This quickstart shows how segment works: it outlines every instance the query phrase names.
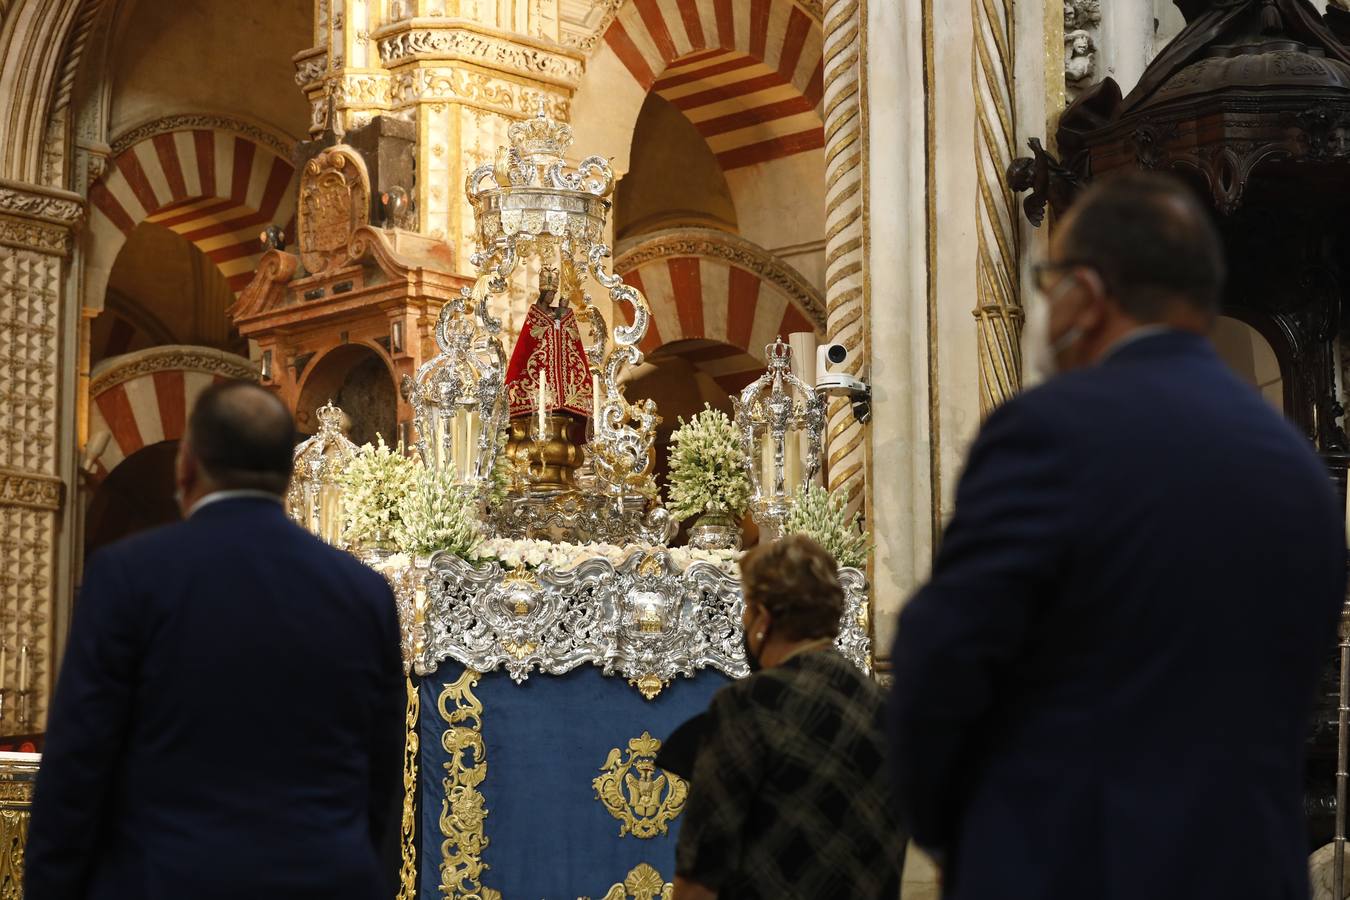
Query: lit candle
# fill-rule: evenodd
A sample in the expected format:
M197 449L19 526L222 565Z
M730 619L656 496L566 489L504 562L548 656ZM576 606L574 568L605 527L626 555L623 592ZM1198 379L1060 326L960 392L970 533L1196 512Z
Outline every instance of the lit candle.
M478 456L478 450L481 427L478 413L472 409L467 412L465 451L465 464L462 477L466 482L473 473Z
M26 691L29 673L28 670L28 645L25 640L20 646L19 659L18 688L20 692Z
M540 381L537 398L537 413L538 439L542 441L545 437L546 421L546 410L549 402L548 393L547 377L545 374Z
M467 414L463 409L456 407L450 421L451 429L451 452L454 480L458 481L463 479L464 461L466 456L465 439L465 433L467 429Z
M600 379L598 374L593 374L592 378L593 400L593 432L599 435L602 403L600 389Z
M336 545L341 532L341 521L340 494L338 486L332 483L325 483L320 486L319 497L319 527L318 532L321 538L332 545Z
M762 452L762 494L765 499L774 498L776 491L775 452L774 441L771 433L767 429L761 446Z
M6 667L7 657L7 644L0 638L0 690L7 681L7 671ZM2 632L3 628L0 628L0 632Z
M784 488L785 492L793 492L800 483L801 475L801 444L802 436L790 432L785 439L785 467Z
M429 442L429 457L425 462L439 472L442 462L442 450L441 446L442 428L442 418L439 411L432 411L431 416Z

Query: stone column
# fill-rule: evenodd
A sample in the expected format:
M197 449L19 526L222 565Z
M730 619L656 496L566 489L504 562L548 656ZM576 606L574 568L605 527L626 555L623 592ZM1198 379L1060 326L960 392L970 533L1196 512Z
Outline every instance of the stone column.
M65 340L63 297L73 232L83 218L83 199L62 190L0 181L0 566L0 643L3 647L0 680L7 689L0 731L42 731L51 681L60 552L57 543L63 509L69 514L71 491L62 474L69 456L62 449L76 438L68 429L72 416L57 416L63 402L61 359ZM26 721L19 721L18 690L29 689Z
M1151 57L1154 40L1154 11L1151 3L1134 3L1102 2L1101 7L1101 19L1099 43L1099 63L1095 78L1113 77L1120 86L1123 93L1128 94L1137 83Z
M829 0L824 17L824 107L826 179L826 289L828 341L844 344L849 356L841 368L854 376L868 378L870 349L864 262L867 222L864 210L866 192L863 188L868 140L863 79L864 23L865 13L860 0ZM850 512L865 511L868 451L864 427L858 423L847 400L835 398L829 404L826 446L828 488L845 495Z

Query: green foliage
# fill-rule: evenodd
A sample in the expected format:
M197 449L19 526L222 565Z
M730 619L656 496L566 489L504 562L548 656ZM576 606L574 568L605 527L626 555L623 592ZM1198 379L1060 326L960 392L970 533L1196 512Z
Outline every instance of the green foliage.
M784 535L803 534L813 539L834 556L840 567L865 568L869 548L869 535L861 529L856 517L852 519L847 515L844 497L834 494L817 484L812 483L798 488L792 507L786 518L783 530Z
M337 480L343 489L343 504L346 521L344 535L348 543L359 544L392 539L400 523L400 506L411 488L416 464L401 453L388 447L377 434L378 446L367 444L359 448Z
M669 473L670 512L681 520L706 513L723 513L737 518L744 514L750 498L751 484L745 469L745 458L735 426L727 416L705 404L705 409L686 423L681 419L681 426L672 434Z
M483 540L474 501L464 492L456 489L453 474L448 470L438 471L422 466L415 473L409 490L403 495L398 508L400 523L394 532L400 549L415 556L427 556L443 550L465 557L472 553Z

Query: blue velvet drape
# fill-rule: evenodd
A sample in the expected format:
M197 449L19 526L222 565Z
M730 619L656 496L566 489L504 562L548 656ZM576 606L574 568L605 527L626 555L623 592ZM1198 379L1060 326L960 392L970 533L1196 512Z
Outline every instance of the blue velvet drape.
M712 695L729 680L719 673L705 669L692 679L678 678L650 702L622 677L604 677L595 666L585 666L557 678L535 672L519 686L503 671L483 674L473 691L483 706L481 733L485 742L487 774L480 788L486 809L483 886L500 891L504 900L575 900L580 897L598 898L642 861L652 865L667 882L674 878L674 849L681 818L672 821L667 835L645 840L629 835L619 837L620 824L597 799L593 785L612 749L628 750L628 742L646 731L661 741L683 721L707 708ZM420 900L441 898L442 835L440 827L447 753L441 744L446 725L436 705L445 685L455 682L464 672L462 665L449 660L421 681L418 850Z

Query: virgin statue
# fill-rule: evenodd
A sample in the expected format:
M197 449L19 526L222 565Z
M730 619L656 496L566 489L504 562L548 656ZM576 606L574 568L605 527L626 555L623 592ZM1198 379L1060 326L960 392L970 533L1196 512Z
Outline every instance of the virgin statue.
M509 363L506 379L507 402L511 419L526 416L550 416L563 413L582 420L592 414L593 395L590 368L573 309L565 299L558 303L558 270L546 266L540 272L540 296L530 307Z

